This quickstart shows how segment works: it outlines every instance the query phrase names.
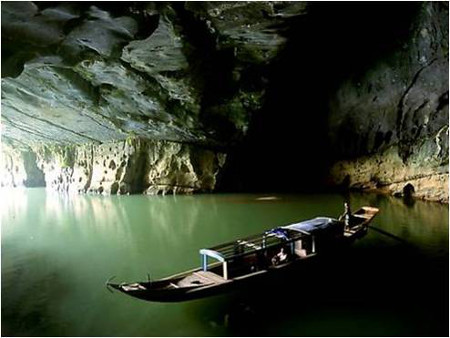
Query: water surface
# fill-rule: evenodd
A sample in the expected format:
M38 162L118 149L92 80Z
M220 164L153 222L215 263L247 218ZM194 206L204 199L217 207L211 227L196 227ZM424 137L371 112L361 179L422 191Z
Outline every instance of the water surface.
M65 196L46 193L44 189L2 190L2 336L240 336L244 335L271 336L343 336L448 335L448 206L420 201L405 203L400 199L370 194L356 194L350 196L352 206L372 205L382 209L373 224L406 240L406 244L372 231L346 254L333 257L306 277L299 271L298 278L273 285L259 285L249 292L238 292L189 302L169 304L143 302L118 293L110 294L103 283L114 274L119 281L145 280L148 272L155 279L200 265L198 249L259 232L278 225L318 216L336 216L341 213L344 197L336 194L300 195L276 195L277 199L258 200L265 195L239 194L180 196Z

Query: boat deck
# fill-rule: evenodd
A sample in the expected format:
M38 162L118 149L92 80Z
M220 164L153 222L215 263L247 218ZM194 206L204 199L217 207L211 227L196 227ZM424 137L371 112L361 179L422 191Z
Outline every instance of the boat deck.
M350 237L354 235L357 231L356 229L348 229L344 231L344 237Z
M182 287L196 286L203 285L218 284L226 282L226 280L220 276L212 272L208 271L197 271L199 272L195 272L192 274L187 276L179 281L175 286Z
M364 221L362 223L350 228L345 229L344 232L344 237L350 237L352 236L362 228L363 224L367 223L368 220L370 220L373 216L374 215L366 214L354 214L351 216L355 219L358 218L363 220L367 220L367 221Z

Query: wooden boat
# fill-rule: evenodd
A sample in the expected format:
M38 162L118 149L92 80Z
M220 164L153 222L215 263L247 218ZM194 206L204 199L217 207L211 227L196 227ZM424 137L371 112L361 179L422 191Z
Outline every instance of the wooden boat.
M363 207L350 215L349 225L342 220L325 217L319 217L298 223L277 227L260 234L240 239L214 247L200 250L202 266L198 268L158 280L132 283L122 283L118 284L107 281L107 287L117 290L133 297L149 301L170 302L181 301L208 296L255 282L261 278L277 274L304 264L316 256L334 252L342 247L351 243L356 239L363 237L368 232L368 225L380 209L372 207ZM218 260L214 263L208 265L208 258Z

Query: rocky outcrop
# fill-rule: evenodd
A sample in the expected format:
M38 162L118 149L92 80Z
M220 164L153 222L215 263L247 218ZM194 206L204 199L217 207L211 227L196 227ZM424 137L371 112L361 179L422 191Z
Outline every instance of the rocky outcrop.
M210 191L215 188L217 172L223 165L228 147L239 142L245 134L252 114L261 107L267 85L263 72L287 42L283 34L289 19L305 13L305 3L240 2L192 3L97 3L93 5L78 3L9 2L2 5L2 139L4 143L37 155L37 165L45 174L46 187L60 191L115 193L153 193Z
M288 19L305 12L305 4L264 2L192 3L122 3L118 4L98 3L94 6L71 3L8 2L2 5L2 137L9 143L24 147L35 144L62 144L101 143L135 137L224 147L239 140L246 132L251 114L262 105L266 84L261 73L248 71L256 65L268 65L287 40L282 35Z
M372 189L376 188L388 191L394 194L413 193L416 197L448 202L448 73L448 4L427 2L422 4L418 17L411 27L411 34L406 42L399 49L379 60L366 72L346 79L331 98L329 120L330 138L336 161L331 170L330 184L343 184L352 188Z
M448 128L442 131L443 139L436 138L435 143L431 140L422 144L421 149L417 149L408 159L406 164L399 154L399 149L394 146L380 153L360 157L356 159L339 161L331 168L331 173L334 184L340 184L347 188L362 190L375 190L389 193L398 196L413 196L424 199L448 203L449 194L448 187L448 155L443 157L440 151L448 153Z
M225 154L218 153L197 147L179 143L164 141L155 141L136 138L123 141L119 141L95 145L91 144L76 146L44 146L35 149L38 165L44 174L47 187L56 191L74 193L124 194L137 193L155 194L178 193L209 192L214 190L218 173L225 162Z

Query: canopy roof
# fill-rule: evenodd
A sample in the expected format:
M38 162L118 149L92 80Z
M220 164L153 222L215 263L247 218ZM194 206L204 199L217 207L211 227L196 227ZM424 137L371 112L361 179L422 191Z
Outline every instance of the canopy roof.
M339 222L338 220L332 218L322 217L318 217L313 219L304 221L286 226L282 227L284 229L288 229L303 232L301 231L312 232L319 230L325 229Z

